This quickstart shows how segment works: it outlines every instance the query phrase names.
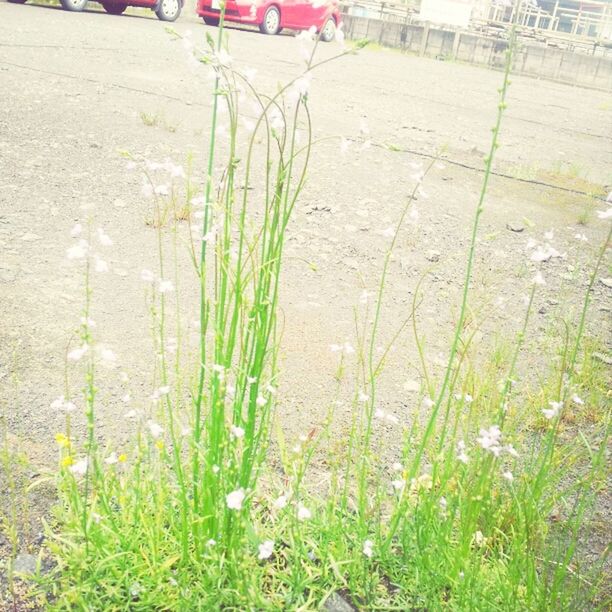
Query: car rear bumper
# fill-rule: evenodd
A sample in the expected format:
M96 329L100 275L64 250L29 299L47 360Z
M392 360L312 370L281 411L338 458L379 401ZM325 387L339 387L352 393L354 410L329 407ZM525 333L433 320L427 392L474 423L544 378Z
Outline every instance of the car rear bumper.
M225 20L251 24L257 24L261 22L261 17L258 10L252 11L252 3L240 3L228 1L226 4L225 15ZM212 0L200 0L197 5L196 13L201 17L220 18L220 10L212 7Z

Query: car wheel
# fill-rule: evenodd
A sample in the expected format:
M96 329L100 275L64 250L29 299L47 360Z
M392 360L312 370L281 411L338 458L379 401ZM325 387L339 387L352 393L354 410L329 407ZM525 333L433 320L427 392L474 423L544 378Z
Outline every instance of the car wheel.
M325 24L321 32L320 36L320 40L324 42L331 42L335 37L336 29L336 25L334 19L330 18Z
M103 2L102 5L106 12L112 15L119 15L123 13L126 9L127 5L123 3L115 3Z
M265 14L262 22L259 26L260 31L265 34L269 35L273 35L277 34L280 30L280 14L279 9L274 6L268 8Z
M87 4L88 0L60 0L61 5L63 9L74 12L78 12L83 11Z
M205 24L211 26L215 26L215 27L219 25L220 19L216 17L211 17L205 16L204 15L203 20Z
M163 21L175 21L179 17L181 10L182 6L180 0L160 0L159 5L156 11L155 11L158 18Z

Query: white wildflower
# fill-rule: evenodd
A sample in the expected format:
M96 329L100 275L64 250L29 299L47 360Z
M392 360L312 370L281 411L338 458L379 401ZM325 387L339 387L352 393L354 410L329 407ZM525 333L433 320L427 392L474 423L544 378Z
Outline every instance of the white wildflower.
M113 241L111 239L102 228L98 228L97 230L98 240L102 246L111 246L113 245Z
M390 424L394 425L398 424L399 420L395 416L380 409L377 409L374 414L374 417L383 421Z
M68 259L82 259L86 257L89 249L89 245L87 241L83 239L80 239L77 244L71 247L66 250L66 255Z
M497 425L493 425L488 429L480 429L480 437L476 440L482 448L487 451L492 453L494 456L499 457L502 449L500 444L501 440L501 431Z
M466 445L464 441L460 440L457 444L457 459L461 462L465 464L467 464L469 460L469 458L466 451Z
M549 245L543 246L538 246L531 256L531 260L535 262L545 262L552 258L559 258L564 256L555 249Z
M312 516L310 510L301 504L298 505L297 517L299 521L304 521L310 519Z
M248 67L243 69L243 75L247 81L247 82L252 84L257 74L257 69Z
M103 365L109 368L113 368L116 364L117 358L116 354L111 349L107 348L102 348L99 353L100 355L101 361Z
M397 491L401 491L404 489L405 485L406 484L404 480L400 479L396 479L390 482L393 488Z
M267 540L258 546L258 559L263 560L268 558L272 555L274 547L274 540Z
M232 424L230 431L231 434L234 438L239 439L243 438L245 434L245 430L241 427L233 425Z
M85 475L87 471L88 467L88 458L83 458L75 463L69 468L72 473L76 475Z
M504 447L505 452L512 456L513 457L518 459L519 455L518 451L514 448L512 444L509 444Z
M343 30L343 23L341 23L336 30L335 37L336 41L342 46L344 46L345 36L345 34Z
M185 178L186 176L184 169L181 165L177 165L171 164L170 171L171 177L174 178Z
M288 502L288 498L284 495L280 495L273 503L274 508L280 510L286 507Z
M562 406L562 402L549 401L550 408L543 408L542 411L543 414L546 419L550 420L556 417L559 413Z
M307 95L309 91L311 85L312 79L312 75L310 71L309 71L295 81L290 92L292 97L298 99Z
M237 511L241 510L245 497L245 493L241 488L230 493L226 497L226 504L229 509Z
M118 457L116 452L112 452L109 456L104 459L106 460L104 460L106 464L111 465L116 464L118 461Z
M109 264L104 260L98 257L95 257L95 271L99 273L104 273L109 271Z
M365 556L369 558L373 557L373 542L370 540L365 540L363 544L363 548L362 551Z
M55 400L51 403L50 408L56 410L60 410L66 413L73 413L76 409L76 405L72 402L68 400L62 395Z
M174 288L172 281L160 279L158 285L158 291L161 293L173 292Z
M232 62L232 58L226 50L221 49L215 53L215 57L219 65L225 67L229 67Z
M143 269L141 272L141 279L146 282L154 282L155 278L154 273L147 269Z
M507 470L502 473L502 477L508 481L508 482L512 482L514 479L513 473Z
M74 349L67 354L67 359L74 361L78 361L88 352L89 348L88 344L84 344L79 348Z
M164 429L158 424L152 420L149 420L147 423L151 436L155 439L157 439L164 433Z

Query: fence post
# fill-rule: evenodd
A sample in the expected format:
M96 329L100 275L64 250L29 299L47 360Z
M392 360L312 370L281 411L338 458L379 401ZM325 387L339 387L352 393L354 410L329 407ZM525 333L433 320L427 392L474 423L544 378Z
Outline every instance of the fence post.
M425 22L423 29L420 49L419 52L419 56L424 56L426 51L428 40L430 28L430 22Z
M461 32L458 28L458 30L456 30L453 42L452 55L452 59L453 61L457 59L458 52L460 41L461 36Z

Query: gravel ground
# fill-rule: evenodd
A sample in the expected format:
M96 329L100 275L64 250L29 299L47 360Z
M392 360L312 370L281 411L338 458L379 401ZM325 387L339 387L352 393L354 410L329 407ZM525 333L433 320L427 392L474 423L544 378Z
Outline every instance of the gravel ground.
M140 175L127 171L122 149L151 160L170 158L180 164L193 155L195 181L203 179L212 83L200 66L195 72L181 46L148 11L116 18L94 10L77 15L46 6L0 4L0 402L14 444L24 450L35 465L47 463L55 454L53 435L62 428L62 417L48 406L64 389L64 355L80 315L83 275L64 258L72 226L91 217L115 242L106 254L112 271L94 278L94 312L100 339L119 354L121 369L130 374L133 397L146 397L153 389L148 315L140 269L156 267L156 233L147 223L152 205L142 196ZM443 149L443 165L434 166L417 201L419 220L402 233L391 267L380 338L382 346L408 316L416 282L430 268L419 319L433 367L443 362L457 308L470 225L496 110L501 74L475 67L407 56L391 50L369 50L325 65L315 74L310 97L315 136L336 136L317 145L307 183L289 232L282 303L285 324L279 418L289 437L299 435L320 422L335 388L333 380L337 359L329 344L355 340L353 313L363 289L375 290L389 240L384 231L395 222L414 185L415 166ZM612 185L612 108L607 94L516 76L511 88L495 170L517 178L493 177L483 219L474 284L475 303L490 303L480 342L484 345L518 327L523 311L522 297L535 270L526 250L528 237L542 242L544 233L553 230L555 249L567 255L545 264L547 285L540 291L529 343L532 354L525 367L537 364L554 320L575 310L588 283L588 265L607 228L595 215L589 199L566 189L587 191ZM230 28L230 47L236 66L257 68L256 85L267 92L301 72L302 60L294 36L265 37L256 32ZM405 423L417 399L414 343L407 333L397 339L380 392L381 404ZM122 418L126 408L119 399L126 391L113 371L102 378L100 430L112 440L128 438L134 425ZM179 249L178 268L185 321L195 317L194 279L186 255ZM593 331L609 339L609 289L599 281L593 294ZM174 26L200 40L215 31L187 13ZM340 49L335 43L320 48L320 58L332 57ZM338 429L348 423L348 408L338 408ZM347 152L340 152L339 136L353 141ZM69 385L78 389L80 383L75 371ZM520 225L521 232L509 231L507 224Z

